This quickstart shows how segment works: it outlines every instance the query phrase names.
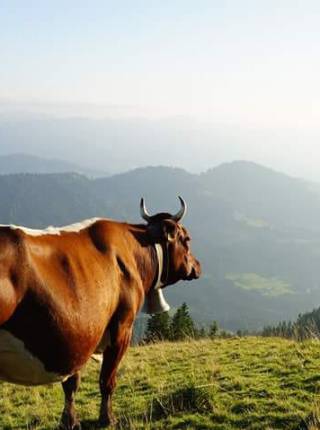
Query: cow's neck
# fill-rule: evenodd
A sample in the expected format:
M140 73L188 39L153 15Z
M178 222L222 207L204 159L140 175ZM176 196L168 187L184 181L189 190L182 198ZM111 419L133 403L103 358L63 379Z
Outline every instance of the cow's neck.
M138 269L144 288L145 294L148 294L152 289L158 289L163 286L162 281L163 262L164 256L162 248L160 244L149 244L142 246L142 248L139 247L139 251L136 255L136 260Z
M145 291L145 301L143 309L143 312L150 314L161 313L169 310L170 308L169 304L165 300L162 289L163 285L162 279L163 271L165 266L163 249L161 244L157 243L158 244L153 245L153 252L155 255L153 267L153 271L155 275L152 284Z
M161 245L159 244L151 244L146 234L146 227L141 225L131 225L130 231L137 242L137 248L135 252L135 257L137 266L144 289L145 295L145 302L143 311L149 313L157 313L170 310L170 308L164 298L162 289L163 283L162 275L164 267L164 272L167 273L168 267L165 260L167 259L167 250L160 249ZM167 274L165 276L167 279Z

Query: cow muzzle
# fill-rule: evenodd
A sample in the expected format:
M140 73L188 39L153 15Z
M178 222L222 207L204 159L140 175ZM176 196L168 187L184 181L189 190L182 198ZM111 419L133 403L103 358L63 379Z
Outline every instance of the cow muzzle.
M201 265L199 261L197 260L195 260L192 266L191 272L190 273L187 277L186 279L188 280L192 280L197 279L200 277L201 273Z

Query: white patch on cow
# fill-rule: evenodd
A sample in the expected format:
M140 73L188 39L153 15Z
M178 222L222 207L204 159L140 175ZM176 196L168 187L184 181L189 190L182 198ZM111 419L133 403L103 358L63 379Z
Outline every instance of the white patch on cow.
M96 353L92 354L91 358L96 362L102 364L103 360L103 356L102 353Z
M97 221L102 219L101 218L96 218L87 219L77 223L72 224L65 226L58 227L50 226L44 229L36 229L28 228L23 226L13 225L14 224L8 225L0 224L0 227L9 227L14 230L19 229L32 236L55 235L59 235L63 232L78 232L87 227L93 224Z
M31 386L34 385L39 385L60 382L68 378L69 375L60 375L46 370L43 363L26 349L24 343L6 330L0 329L0 380L12 383Z
M105 350L107 346L111 346L111 343L110 330L107 328L104 333L94 353L91 357L93 360L99 363L102 363L103 359L103 357L102 355Z

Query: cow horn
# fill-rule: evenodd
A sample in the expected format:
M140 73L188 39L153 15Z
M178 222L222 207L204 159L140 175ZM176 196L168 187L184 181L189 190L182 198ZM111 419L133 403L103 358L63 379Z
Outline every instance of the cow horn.
M172 219L177 222L181 220L184 216L186 213L187 207L186 203L182 197L180 196L178 196L181 204L181 208L176 214L172 216Z
M142 218L148 222L149 222L151 217L150 216L145 206L145 203L143 198L141 198L140 203L140 213Z

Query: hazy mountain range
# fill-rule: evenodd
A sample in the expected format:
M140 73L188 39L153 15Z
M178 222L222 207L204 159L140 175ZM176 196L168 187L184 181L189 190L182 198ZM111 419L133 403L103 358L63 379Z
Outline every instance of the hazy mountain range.
M49 225L62 225L93 216L109 217L139 223L139 198L144 195L150 212L168 210L173 212L179 208L177 195L183 195L189 207L185 223L192 233L194 252L202 262L204 270L203 279L193 283L181 283L167 290L166 295L173 307L187 301L195 318L200 321L218 320L224 327L232 329L258 328L265 324L283 319L293 319L300 313L320 305L320 186L289 177L256 164L245 162L236 162L222 165L197 176L181 169L162 167L147 167L104 178L92 179L76 173L60 174L17 174L0 176L0 222L21 224L33 227L43 227Z
M294 176L306 177L320 182L319 163L320 158L319 135L313 130L306 131L292 128L288 129L248 128L234 124L208 123L185 117L151 118L144 117L108 116L106 111L99 114L91 107L85 113L74 106L60 110L46 110L40 106L38 112L32 112L31 106L17 106L12 110L0 101L0 156L14 153L35 154L40 157L63 160L94 172L105 172L113 174L148 165L163 165L179 167L198 173L227 161L240 159L257 162L288 173Z
M0 174L30 173L64 173L71 172L83 174L90 177L107 176L106 171L100 171L84 167L73 163L58 159L40 157L28 154L20 153L16 154L0 155Z

